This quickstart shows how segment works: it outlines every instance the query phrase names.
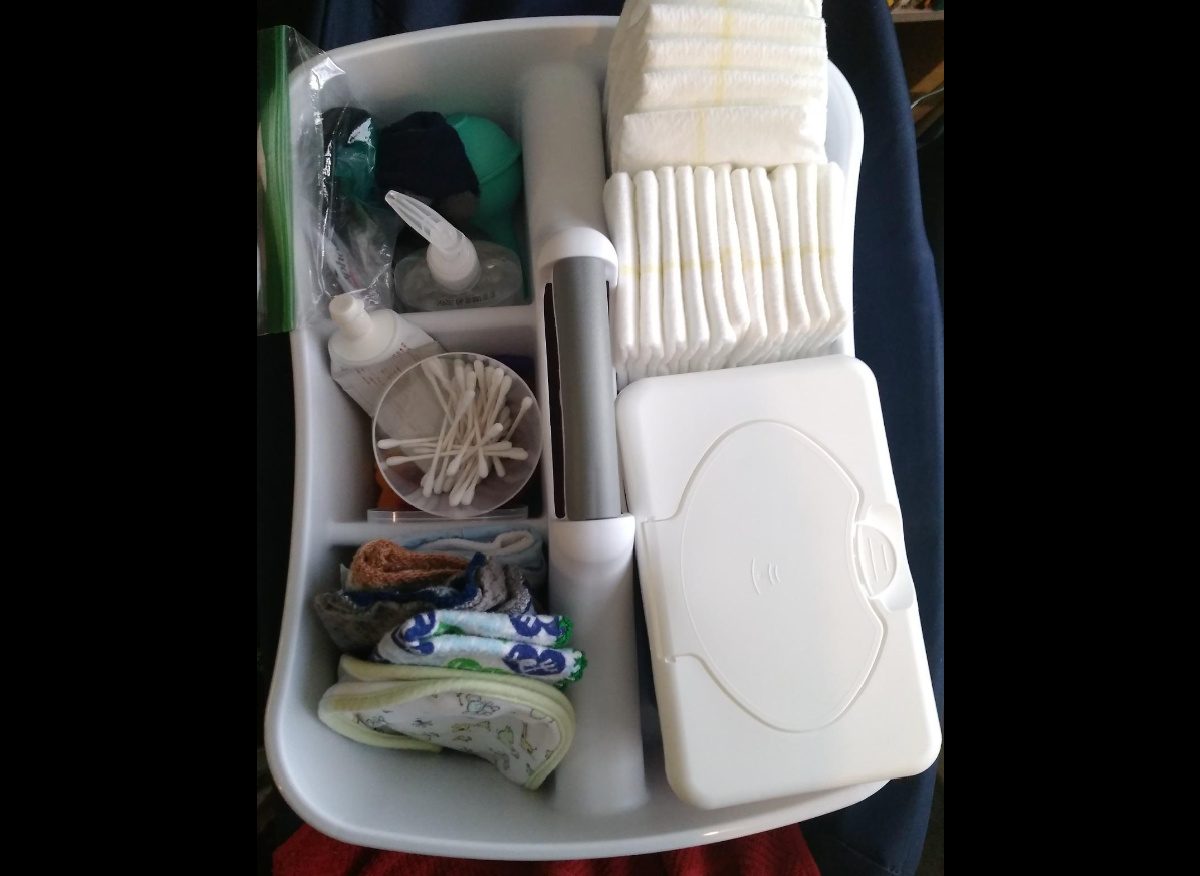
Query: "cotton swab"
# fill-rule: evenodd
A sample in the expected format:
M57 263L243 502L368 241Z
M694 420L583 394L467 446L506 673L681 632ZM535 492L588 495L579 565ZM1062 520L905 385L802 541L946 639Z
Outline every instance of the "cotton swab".
M463 394L460 398L454 417L447 429L451 436L456 432L460 420L474 399L474 390ZM434 489L440 493L444 485L446 473L444 468L442 474L438 476L434 482ZM461 377L462 369L458 368L456 378ZM433 469L436 470L437 462L436 455L433 462ZM456 365L461 365L460 361L456 360Z
M522 401L518 411L505 437L506 441L510 439L525 413L531 407L533 402L532 398L527 396Z
M424 452L431 451L435 448L437 443L436 438L430 438L424 444L411 445L402 449L407 453L412 453L416 450ZM504 440L486 442L483 447L485 451L512 449L511 441ZM456 453L464 447L473 448L476 444L445 443L442 448L444 453ZM397 449L395 448L384 448L380 449Z
M492 458L505 458L519 460L527 459L527 452L522 448L503 447L497 445L484 447L481 451L481 455ZM422 454L390 456L385 459L385 463L390 466L395 466L434 458L435 453L431 452Z
M424 497L446 495L449 506L471 505L479 484L491 474L507 477L506 460L523 461L529 458L528 450L513 445L512 438L534 400L526 396L517 407L508 402L514 379L503 367L485 364L482 359L443 359L432 357L422 362L422 370L443 414L438 434L398 439L384 438L375 442L379 451L397 451L381 460L388 468L420 463L425 470L420 482Z

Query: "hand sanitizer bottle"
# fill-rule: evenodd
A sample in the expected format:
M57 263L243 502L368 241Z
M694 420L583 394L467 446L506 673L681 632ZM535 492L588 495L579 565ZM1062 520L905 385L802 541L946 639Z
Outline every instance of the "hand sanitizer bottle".
M395 266L395 293L406 310L429 311L522 304L522 279L520 263L516 255L505 247L483 241L473 242L435 211L415 198L392 191L386 195L386 201L403 220L430 242L425 252L408 255Z

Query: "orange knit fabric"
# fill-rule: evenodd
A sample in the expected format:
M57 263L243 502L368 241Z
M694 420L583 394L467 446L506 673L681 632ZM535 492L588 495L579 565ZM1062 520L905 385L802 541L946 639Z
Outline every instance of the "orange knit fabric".
M356 553L351 564L347 589L386 589L423 586L440 583L467 568L468 560L449 555L408 550L385 539L377 539L362 545Z

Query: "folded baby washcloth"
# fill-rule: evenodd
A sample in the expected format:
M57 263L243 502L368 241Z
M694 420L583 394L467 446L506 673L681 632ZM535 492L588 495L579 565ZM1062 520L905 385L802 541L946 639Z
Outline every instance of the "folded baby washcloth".
M403 665L434 666L483 672L510 673L561 685L579 680L586 665L584 652L562 647L570 641L571 624L568 618L551 615L511 615L465 611L442 610L419 613L400 624L380 639L372 656L374 661Z
M530 589L536 592L546 583L546 560L543 535L535 529L514 529L497 524L485 525L476 524L449 528L407 539L401 544L410 550L433 551L469 560L477 553L481 553L489 560L494 560L503 565L519 565L524 571L526 580Z
M481 554L476 554L463 571L447 579L444 583L431 585L415 590L388 589L362 590L344 589L345 595L354 604L364 607L379 602L426 602L435 608L474 611L494 610L509 613L525 613L530 607L531 597L523 571L519 566L502 564L498 561L489 561Z
M368 663L344 656L339 666L340 681L327 690L317 706L320 720L339 734L363 743L386 748L433 752L445 747L475 755L493 764L504 777L530 790L536 790L566 755L575 734L575 716L569 701L554 687L515 676L484 675L448 669Z
M506 614L530 614L533 610L533 601L523 568L514 564L505 566L496 561L487 561L478 553L463 571L441 584L414 590L356 590L344 589L317 594L313 603L318 616L329 635L340 650L356 654L366 654L392 629L417 613L438 608L496 612Z
M362 545L356 552L352 560L346 587L353 590L392 590L432 583L441 583L449 577L462 571L467 567L468 559L441 554L409 550L385 539L376 539Z

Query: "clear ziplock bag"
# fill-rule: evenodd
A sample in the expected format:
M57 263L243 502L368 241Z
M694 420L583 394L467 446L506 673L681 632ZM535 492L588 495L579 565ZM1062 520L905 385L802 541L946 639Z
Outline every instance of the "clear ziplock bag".
M338 294L353 293L370 306L392 306L392 252L400 222L375 190L374 175L377 128L375 120L356 106L346 73L293 28L280 26L258 32L258 126L257 130L258 248L257 333L287 332L328 315L328 301ZM295 279L298 273L310 275L312 295L299 295Z

